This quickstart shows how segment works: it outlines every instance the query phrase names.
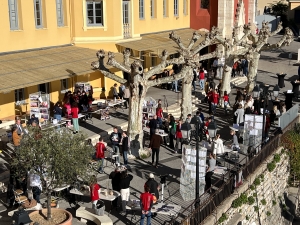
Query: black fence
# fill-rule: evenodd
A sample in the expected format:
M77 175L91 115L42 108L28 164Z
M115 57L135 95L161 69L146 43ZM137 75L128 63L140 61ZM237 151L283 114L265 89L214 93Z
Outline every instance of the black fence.
M272 133L268 142L254 149L252 149L244 159L246 163L242 166L237 166L226 173L223 177L223 179L219 180L217 183L221 182L223 184L213 185L216 186L220 186L216 191L208 189L204 194L200 196L200 205L196 210L194 207L195 201L181 213L177 217L170 221L169 225L200 225L204 224L207 218L214 213L216 215L214 212L221 203L232 194L235 188L235 177L241 170L244 180L257 169L280 145L280 139L282 134L293 128L295 124L299 122L299 117L296 117L283 131L279 128ZM212 194L207 193L212 191ZM206 198L203 196L210 196Z

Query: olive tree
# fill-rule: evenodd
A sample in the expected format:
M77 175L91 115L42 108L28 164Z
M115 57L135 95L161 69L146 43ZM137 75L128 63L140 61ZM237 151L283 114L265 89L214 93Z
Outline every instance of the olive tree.
M30 171L39 176L41 181L42 191L47 197L47 220L51 220L51 193L53 189L64 186L73 184L79 176L82 180L87 180L90 173L89 161L94 150L92 146L86 144L84 135L80 133L74 135L71 131L66 128L62 128L58 131L53 129L41 130L38 128L31 128L28 135L24 135L12 161L12 166L15 168L17 177L26 177L29 170Z

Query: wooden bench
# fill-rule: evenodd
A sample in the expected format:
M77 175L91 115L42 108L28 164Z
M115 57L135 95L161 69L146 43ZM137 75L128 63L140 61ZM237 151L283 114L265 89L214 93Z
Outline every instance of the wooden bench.
M81 207L76 210L76 217L80 217L81 218L81 222L87 222L83 220L88 220L93 222L98 225L113 225L113 223L111 219L106 215L102 216L97 216L99 215L94 214L94 210L90 208L82 207Z

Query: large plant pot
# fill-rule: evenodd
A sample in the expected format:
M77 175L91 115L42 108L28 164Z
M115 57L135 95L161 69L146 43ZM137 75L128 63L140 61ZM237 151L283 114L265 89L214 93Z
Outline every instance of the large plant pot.
M67 219L63 222L58 224L61 225L72 225L72 214L66 210L65 209L53 208L51 210L52 218L60 212L65 213L67 215ZM39 211L34 211L29 214L30 219L34 222L31 223L31 225L33 225L35 221L32 220L32 216L38 214L40 214L45 215L45 219L47 215L47 209L43 209Z

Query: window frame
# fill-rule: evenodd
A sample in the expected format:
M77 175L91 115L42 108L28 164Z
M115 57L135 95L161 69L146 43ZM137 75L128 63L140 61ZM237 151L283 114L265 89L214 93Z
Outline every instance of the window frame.
M57 26L59 27L63 27L64 25L64 7L63 0L56 0L56 6L57 22ZM59 11L59 7L60 5L60 9Z
M167 11L168 13L167 8L168 8L167 5L167 0L163 0L163 17L168 17L168 14Z
M86 15L87 23L87 27L104 27L104 4L103 0L86 0ZM98 16L95 16L96 10L96 3L99 3L101 7L101 23L96 23L96 17ZM95 22L93 23L89 23L89 18L88 9L89 11L88 5L93 5L93 18Z
M183 0L183 13L184 15L188 15L188 1L187 0Z
M145 4L144 0L139 0L139 19L145 19Z
M25 101L25 89L23 88L19 88L21 89L16 89L15 92L15 102ZM22 94L22 99L20 99L20 91Z
M34 13L35 23L35 27L38 29L43 28L43 9L42 0L37 0L33 0L34 2ZM39 10L40 16L40 25L37 24L37 13ZM38 1L39 5L39 9L38 11L36 5L37 1Z
M42 83L38 85L38 91L46 94L50 94L50 83L48 82L46 83ZM41 90L41 85L45 85L45 92Z
M61 81L61 93L65 93L69 90L68 85L68 79L67 78L59 80ZM65 86L64 84L65 81Z
M155 18L155 0L150 0L150 16L151 18Z
M10 26L10 30L19 30L19 23L18 6L18 0L8 0L9 14ZM12 6L11 8L12 3L13 3L15 10L15 22L16 23L12 24L12 17L13 19L12 12Z
M178 17L179 15L179 7L178 2L179 4L178 0L174 0L174 5L173 3L174 8L173 6L174 10L174 16Z

